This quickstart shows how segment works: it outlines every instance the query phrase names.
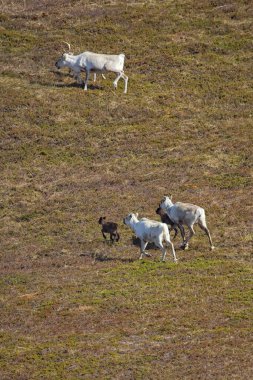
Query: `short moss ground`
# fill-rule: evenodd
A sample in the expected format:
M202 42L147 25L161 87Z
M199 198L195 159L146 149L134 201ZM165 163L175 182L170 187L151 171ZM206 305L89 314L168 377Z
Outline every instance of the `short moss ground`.
M192 0L131 2L111 1L28 1L2 1L0 20L1 77L1 176L0 181L1 313L0 376L2 380L101 379L252 379L253 375L251 362L252 346L252 156L252 7L250 1L205 0L198 3ZM131 211L156 219L155 211L162 196L170 193L178 200L199 204L205 208L216 250L210 253L206 237L197 229L188 252L179 251L180 239L174 241L180 264L173 265L170 252L166 264L159 263L160 252L150 249L152 256L144 261L138 261L138 248L130 230L123 225L122 218ZM98 80L85 94L64 69L59 73L53 65L65 47L61 41L68 41L75 52L90 51L126 54L126 73L129 77L129 94L123 95L123 82L115 93L112 86L113 76L109 73L104 81L99 75ZM119 223L120 242L114 245L104 242L97 221L102 214Z

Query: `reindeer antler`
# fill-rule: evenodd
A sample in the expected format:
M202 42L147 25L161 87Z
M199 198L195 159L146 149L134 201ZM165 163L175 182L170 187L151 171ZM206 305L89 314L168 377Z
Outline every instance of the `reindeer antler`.
M68 48L70 52L70 44L67 42L63 41L63 43L65 43L68 47Z

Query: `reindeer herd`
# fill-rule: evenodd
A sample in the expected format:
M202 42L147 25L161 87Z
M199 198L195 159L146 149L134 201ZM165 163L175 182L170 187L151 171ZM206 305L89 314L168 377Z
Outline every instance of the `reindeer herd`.
M156 213L160 216L161 222L154 221L147 218L138 219L138 214L131 213L123 219L124 224L130 227L135 234L140 240L140 260L145 256L150 256L145 250L148 243L154 243L162 252L162 261L165 261L166 254L166 250L163 245L164 241L170 245L174 261L177 261L174 245L171 241L169 231L173 229L175 232L174 238L177 236L179 228L182 239L181 249L188 249L189 241L195 233L193 226L197 223L207 236L209 240L210 250L214 249L210 233L207 226L204 208L192 204L177 202L174 204L171 197L165 196L161 201ZM124 66L125 54L116 55L100 54L86 51L75 56L70 50L70 44L66 43L68 47L68 53L65 52L57 61L54 65L59 69L66 66L72 72L78 83L83 83L81 77L82 72L86 72L86 77L84 83L84 90L87 91L90 74L94 72L94 82L96 79L96 74L99 73L104 77L104 73L108 72L112 72L116 74L116 78L113 83L116 90L118 82L121 77L124 81L124 93L127 93L128 78L124 72ZM111 222L107 222L105 217L100 217L98 222L102 227L101 231L105 240L106 234L110 234L110 241L119 241L120 237L117 223ZM186 237L183 225L186 225L189 231L188 237Z
M205 233L209 239L210 249L213 250L214 248L209 230L206 223L205 210L199 206L187 203L177 202L174 204L171 196L166 196L161 200L159 208L155 212L161 216L161 222L156 221L146 218L138 219L138 213L129 213L123 220L124 224L131 228L131 229L140 240L140 260L145 256L150 256L145 250L148 243L154 243L162 252L162 261L165 261L166 254L166 250L163 244L164 240L171 248L174 263L178 261L175 251L174 246L170 238L170 229L175 231L174 239L180 229L182 240L181 249L188 249L189 245L189 241L195 233L193 226L197 223L199 226ZM117 223L105 221L106 217L100 217L99 222L102 226L102 233L105 240L106 238L105 233L109 233L111 242L118 241L120 237L118 231L117 232L118 227ZM185 231L183 225L187 226L189 230L189 235L186 239Z

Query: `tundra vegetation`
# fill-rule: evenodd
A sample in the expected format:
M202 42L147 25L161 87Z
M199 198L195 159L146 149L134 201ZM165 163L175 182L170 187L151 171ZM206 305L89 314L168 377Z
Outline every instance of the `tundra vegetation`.
M253 379L252 358L252 126L252 5L250 0L202 0L126 2L120 1L2 0L0 13L1 107L1 183L0 187L1 309L0 378L4 380L149 379ZM205 210L216 250L210 252L203 232L198 230L188 251L179 251L179 236L173 241L179 262L174 265L169 254L167 263L159 263L160 251L151 249L152 257L138 261L138 250L133 245L131 231L123 225L121 218L131 212L139 212L140 216L160 220L155 211L163 195L171 193L176 201L200 204ZM62 52L62 41L69 41L74 52L91 51L109 54L126 54L125 71L129 77L128 94L123 94L123 80L116 93L112 86L113 74L89 84L89 91L85 92L65 70L59 74L53 65ZM119 224L121 239L116 245L105 245L97 221L99 215L104 215Z

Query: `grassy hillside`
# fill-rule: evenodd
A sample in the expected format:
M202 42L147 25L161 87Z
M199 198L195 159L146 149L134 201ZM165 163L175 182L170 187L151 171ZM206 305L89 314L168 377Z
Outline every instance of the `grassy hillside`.
M252 203L252 102L252 6L249 0L202 0L127 2L119 1L47 0L3 1L0 15L1 85L1 176L0 183L1 311L0 376L2 380L151 379L253 379L252 356L252 254L253 250ZM180 238L174 240L179 263L174 265L170 253L165 264L159 262L160 252L151 248L152 257L139 262L139 251L131 232L122 224L122 218L131 211L158 220L155 211L163 195L172 193L176 200L199 204L205 208L216 250L210 253L207 239L197 227L188 252L180 251ZM129 94L123 95L123 81L117 91L113 90L114 75L109 74L90 85L87 93L69 76L67 70L57 71L54 64L66 47L61 41L68 41L75 53L87 50L109 53L126 53L126 73L129 77ZM119 223L120 242L112 246L104 242L97 221L102 214Z

